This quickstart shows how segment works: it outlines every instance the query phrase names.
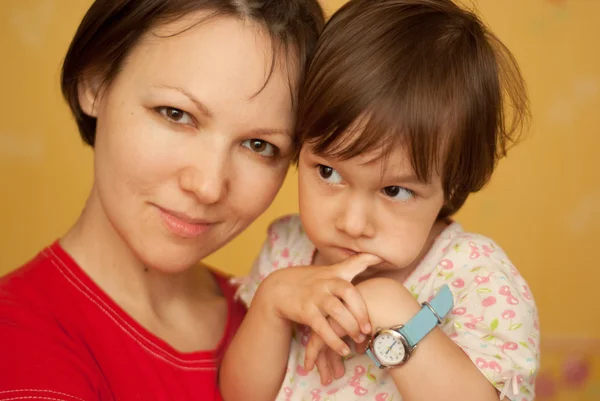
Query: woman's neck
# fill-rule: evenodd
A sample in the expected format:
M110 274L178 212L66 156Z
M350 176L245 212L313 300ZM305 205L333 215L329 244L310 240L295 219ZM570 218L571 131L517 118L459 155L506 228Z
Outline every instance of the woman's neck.
M115 229L107 217L96 191L93 189L83 212L75 224L60 241L63 247L92 279L101 288L128 312L134 314L151 314L158 318L173 315L173 309L179 306L197 302L220 294L220 290L214 278L204 266L196 266L175 274L168 274L146 267Z

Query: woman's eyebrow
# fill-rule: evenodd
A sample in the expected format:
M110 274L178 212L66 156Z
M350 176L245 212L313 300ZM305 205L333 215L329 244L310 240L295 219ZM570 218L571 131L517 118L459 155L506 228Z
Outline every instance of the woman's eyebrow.
M155 85L154 88L174 90L179 92L188 98L192 102L194 103L199 112L200 112L204 115L209 118L213 118L213 113L196 97L184 89L180 87L173 86L167 85Z

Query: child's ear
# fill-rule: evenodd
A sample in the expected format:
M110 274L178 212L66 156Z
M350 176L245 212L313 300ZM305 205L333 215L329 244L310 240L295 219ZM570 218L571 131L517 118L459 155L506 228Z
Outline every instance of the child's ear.
M98 76L90 76L83 76L78 83L78 96L80 107L85 114L91 117L97 117L97 105L100 100L102 89L102 79Z

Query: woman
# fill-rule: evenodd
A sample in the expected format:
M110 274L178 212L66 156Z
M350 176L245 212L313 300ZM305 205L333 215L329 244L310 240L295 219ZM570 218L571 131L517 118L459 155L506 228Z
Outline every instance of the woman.
M0 400L32 399L45 400L126 400L175 399L213 400L218 397L216 373L223 352L245 313L235 301L225 278L197 263L232 240L268 207L283 181L292 154L295 92L324 20L317 0L143 0L95 1L84 18L71 45L63 66L62 89L75 117L83 140L94 148L94 184L82 214L64 237L39 253L31 262L0 280Z

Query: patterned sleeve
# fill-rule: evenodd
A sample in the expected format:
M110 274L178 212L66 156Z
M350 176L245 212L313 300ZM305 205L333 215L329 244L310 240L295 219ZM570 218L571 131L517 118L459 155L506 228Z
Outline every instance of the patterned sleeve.
M296 265L310 264L310 260L303 258L302 252L297 252L297 248L306 248L307 241L304 234L299 217L295 215L280 218L271 223L268 229L268 234L266 239L257 258L254 263L250 273L246 276L232 279L232 284L237 285L236 298L241 300L248 308L260 284L270 273L280 268Z
M452 276L449 280L454 295L455 305L444 325L443 329L464 351L488 379L499 391L501 396L514 401L530 401L534 399L534 383L536 374L539 368L539 327L536 306L525 281L505 257L483 257L475 260L445 260L440 263L455 264Z

